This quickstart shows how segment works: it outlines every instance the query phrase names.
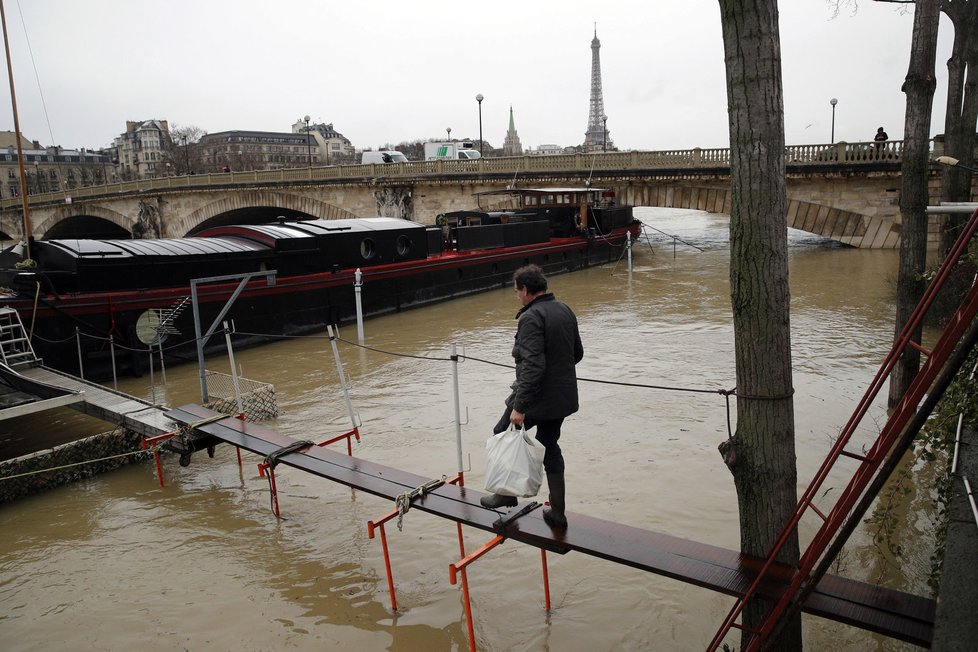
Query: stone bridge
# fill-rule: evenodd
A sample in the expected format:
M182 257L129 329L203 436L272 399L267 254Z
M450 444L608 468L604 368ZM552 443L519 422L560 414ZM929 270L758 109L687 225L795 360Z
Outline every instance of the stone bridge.
M73 189L29 197L32 231L36 238L114 237L127 238L181 237L218 224L271 222L278 216L327 219L383 215L408 218L430 225L441 212L475 208L475 193L516 185L524 187L585 185L615 190L619 202L642 206L686 208L729 214L729 149L494 158L471 161L436 161L320 167L168 177ZM900 219L899 204L901 141L893 141L880 150L870 143L786 147L788 225L857 247L888 248L899 247ZM19 239L24 231L20 199L0 201L0 238ZM935 171L930 185L933 197L939 192L939 176Z

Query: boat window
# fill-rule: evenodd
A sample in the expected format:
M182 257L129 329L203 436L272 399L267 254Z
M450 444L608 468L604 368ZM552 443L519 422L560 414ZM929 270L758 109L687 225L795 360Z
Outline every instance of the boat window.
M364 260L371 260L376 254L375 244L371 238L364 238L361 242L360 249L361 255Z
M404 235L398 236L396 246L398 255L403 256L407 255L410 251L411 247L411 241L408 237Z
M534 206L538 205L538 197L534 195L529 195L524 198L524 205L529 206Z

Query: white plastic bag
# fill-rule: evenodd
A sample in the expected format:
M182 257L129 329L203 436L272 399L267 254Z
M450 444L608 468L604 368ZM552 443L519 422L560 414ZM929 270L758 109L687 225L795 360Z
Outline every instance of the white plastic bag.
M486 446L488 460L485 483L486 490L495 494L522 497L531 497L537 495L543 479L543 462L545 447L533 437L528 436L523 428L517 430L511 425L508 430L488 438Z

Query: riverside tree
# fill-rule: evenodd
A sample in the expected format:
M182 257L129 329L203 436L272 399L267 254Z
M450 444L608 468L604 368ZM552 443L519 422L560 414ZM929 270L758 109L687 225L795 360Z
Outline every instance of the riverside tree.
M737 426L733 439L720 446L737 490L742 552L757 557L766 557L797 504L789 308L782 73L777 0L719 0L725 57L731 159L730 276L735 345L737 393ZM786 624L772 650L796 651L802 649L801 618L796 613ZM746 627L758 626L770 605L755 599L748 603L741 616ZM798 537L794 532L780 553L779 561L796 566L799 559Z
M909 69L902 88L906 95L905 131L901 173L901 187L900 206L902 225L896 301L895 336L900 335L923 294L925 284L923 277L926 261L929 150L931 115L936 84L936 51L941 0L917 0L915 8L911 53ZM920 368L920 351L908 345L894 367L890 377L889 404L894 407L903 397ZM919 328L910 336L915 343L920 344L921 333Z

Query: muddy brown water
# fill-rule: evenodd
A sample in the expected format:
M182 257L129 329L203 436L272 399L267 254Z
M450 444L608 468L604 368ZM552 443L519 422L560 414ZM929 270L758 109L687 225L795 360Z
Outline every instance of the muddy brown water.
M171 455L163 463L168 486L159 488L152 464L140 464L0 508L0 646L5 650L323 650L466 650L468 643L460 586L449 584L448 565L459 557L455 524L415 511L407 513L402 531L388 527L399 613L391 612L380 541L367 539L366 522L390 511L391 503L288 468L277 475L284 519L271 515L267 483L257 475L255 455L239 471L233 450L224 445L213 460L198 454L186 469ZM578 370L582 378L705 389L735 386L725 218L695 212L639 209L648 225L700 246L694 250L650 228L651 243L636 246L634 271L627 275L624 263L552 278L552 288L579 316L586 354ZM730 548L739 545L733 483L716 449L727 433L725 401L719 396L581 382L581 409L564 426L569 510ZM538 550L508 541L474 564L468 574L479 650L702 650L731 605L730 597L576 553L548 556L553 612L545 612ZM451 367L446 359L453 341L465 355L508 365L517 307L512 290L501 290L366 322L367 346L412 358L339 345L364 435L353 454L433 478L457 472ZM807 484L878 368L891 343L896 252L847 250L796 232L791 235L792 338L800 490ZM324 438L348 429L350 423L327 339L302 337L235 353L242 375L274 384L282 416L266 425L296 438ZM911 524L900 534L910 562L889 566L864 526L854 536L842 565L847 576L923 594L931 539L929 513L912 495L901 509ZM466 484L481 487L485 440L501 409L513 371L469 359L459 366ZM809 649L890 650L910 647L820 618L805 617ZM120 389L175 406L200 399L196 367L167 368L167 384L150 389L147 378L124 380ZM4 427L8 437L97 432L97 424L66 409ZM886 414L879 400L854 445L871 440ZM465 531L468 552L489 540L486 532ZM837 472L826 483L830 496L847 478ZM227 372L227 360L215 357L207 366ZM356 328L344 327L341 337L356 341ZM805 522L802 536L811 536L816 524Z

